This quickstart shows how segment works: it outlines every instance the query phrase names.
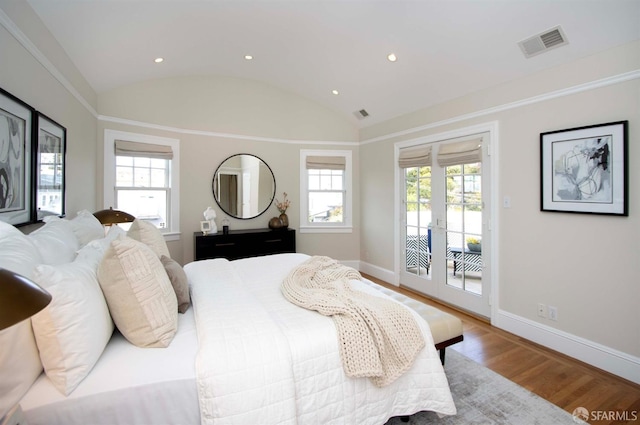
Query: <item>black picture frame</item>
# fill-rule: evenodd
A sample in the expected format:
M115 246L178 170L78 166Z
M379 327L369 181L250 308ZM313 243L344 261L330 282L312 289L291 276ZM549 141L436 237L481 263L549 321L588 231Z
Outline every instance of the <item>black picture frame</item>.
M66 163L66 128L47 116L36 110L33 129L34 139L34 153L33 157L34 181L33 189L34 195L33 202L34 208L33 212L35 221L42 221L45 216L53 215L61 217L65 215Z
M540 133L541 187L541 210L545 211L628 216L628 120Z
M30 106L0 87L0 220L16 226L33 223L32 181L33 177L32 154L32 143L34 109Z

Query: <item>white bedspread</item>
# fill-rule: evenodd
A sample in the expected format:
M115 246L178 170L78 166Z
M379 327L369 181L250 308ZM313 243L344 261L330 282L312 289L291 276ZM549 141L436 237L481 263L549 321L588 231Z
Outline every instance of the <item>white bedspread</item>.
M310 257L303 254L281 254L267 257L257 257L230 262L220 259L194 262L184 266L191 284L199 346L196 361L198 391L203 424L333 424L382 425L392 416L409 415L422 410L431 410L443 414L455 414L455 408L444 372L434 346L428 325L414 312L427 343L409 371L389 386L378 388L365 378L349 378L344 373L339 353L335 326L332 319L289 303L280 292L280 285L290 269ZM351 281L356 289L381 296L385 296L362 282Z

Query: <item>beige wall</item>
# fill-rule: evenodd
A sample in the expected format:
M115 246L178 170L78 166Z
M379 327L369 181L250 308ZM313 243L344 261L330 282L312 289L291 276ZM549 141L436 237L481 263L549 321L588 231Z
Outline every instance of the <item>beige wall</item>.
M393 270L393 212L394 180L393 146L396 142L497 120L499 128L498 201L505 195L511 198L512 208L498 210L498 261L496 311L569 334L636 357L640 356L640 290L637 283L640 275L638 255L640 248L640 204L637 192L640 174L634 164L640 163L640 80L637 75L630 80L600 87L593 86L582 92L550 98L520 106L501 108L506 104L606 78L640 70L640 43L633 43L568 65L406 116L363 130L361 140L361 208L363 212L361 246L363 261L383 270ZM619 217L540 212L539 135L543 132L622 120L629 120L629 217ZM555 322L537 317L536 306L538 302L557 306L560 318ZM404 136L386 137L399 132L408 132Z
M248 153L261 157L271 168L276 178L277 198L285 191L293 204L287 212L291 228L299 228L299 149L352 149L354 156L354 176L358 171L357 128L348 120L315 103L259 82L226 77L208 76L170 78L149 81L117 89L100 95L98 102L101 118L98 131L99 144L103 143L104 128L180 139L181 169L180 177L181 195L180 207L182 236L180 242L169 242L172 255L186 263L193 259L193 232L198 231L203 211L210 205L216 210L218 226L225 215L215 203L211 189L213 174L221 162L231 154ZM354 232L350 234L297 234L297 248L299 252L328 255L347 261L360 260L358 196L355 197ZM274 205L264 214L252 220L230 219L230 229L266 228L270 218L279 214ZM113 118L124 118L130 122L116 122ZM354 182L354 193L358 193L358 183ZM103 155L99 152L99 163Z
M2 52L2 63L0 67L0 87L12 94L57 122L67 128L66 183L66 210L69 217L75 216L76 212L83 209L94 211L96 204L96 149L97 119L91 109L95 107L95 95L57 43L53 42L50 33L46 30L32 10L24 2L0 0L0 17L6 16L13 22L20 25L18 36L23 35L27 37L29 42L40 52L47 51L46 63L39 62L34 55L35 50L28 50L4 25L0 27L0 52ZM81 101L70 90L75 90L78 94L78 86L82 92ZM55 78L52 73L53 68L62 78Z

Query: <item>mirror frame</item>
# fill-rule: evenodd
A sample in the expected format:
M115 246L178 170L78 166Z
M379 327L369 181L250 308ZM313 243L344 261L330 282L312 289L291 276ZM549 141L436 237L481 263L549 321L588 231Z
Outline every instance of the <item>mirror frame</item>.
M255 155L246 153L238 153L230 156L224 159L217 168L212 179L212 193L215 201L221 210L230 217L243 220L248 220L256 218L265 213L274 202L276 191L276 181L274 173L268 164L261 158ZM273 185L273 191L270 197L269 203L255 215L248 217L241 217L228 212L218 200L217 193L217 183L219 172L226 162L232 158L243 155L250 156L255 158L268 169L271 174Z

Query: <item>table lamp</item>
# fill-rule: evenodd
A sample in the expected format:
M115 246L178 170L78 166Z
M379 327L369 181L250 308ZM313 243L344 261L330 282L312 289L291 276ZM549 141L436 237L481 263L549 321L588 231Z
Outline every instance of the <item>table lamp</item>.
M43 309L48 305L52 298L50 294L32 281L18 274L6 269L0 268L0 330L7 328L28 318Z
M119 210L115 210L111 207L108 209L106 209L95 212L94 215L100 222L102 224L106 226L110 226L114 224L129 222L133 222L136 218L134 216L125 212Z

